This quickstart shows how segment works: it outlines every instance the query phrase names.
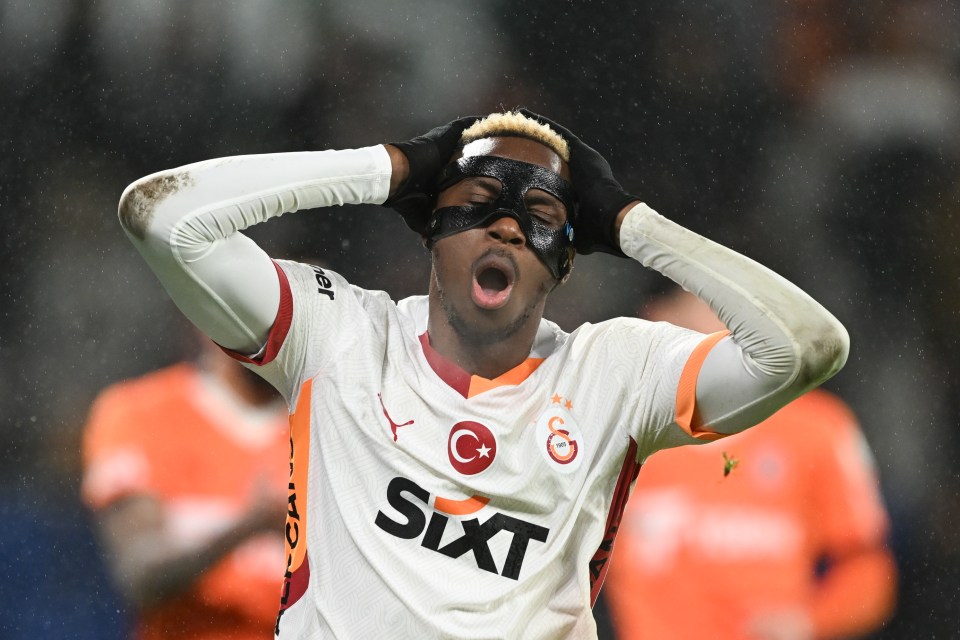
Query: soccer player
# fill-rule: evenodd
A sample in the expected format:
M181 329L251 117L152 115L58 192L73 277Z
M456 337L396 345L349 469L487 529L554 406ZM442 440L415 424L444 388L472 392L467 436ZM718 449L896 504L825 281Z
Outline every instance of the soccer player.
M715 438L752 425L839 370L847 355L848 336L837 320L802 291L756 263L673 223L625 192L602 157L564 128L527 111L459 119L406 142L348 150L244 156L211 160L147 176L126 188L119 206L122 226L183 312L211 338L273 383L290 403L292 438L286 577L276 631L283 638L589 638L597 635L590 607L602 582L616 527L640 461L658 449ZM285 213L346 203L386 203L399 211L432 253L429 294L395 302L382 292L359 289L331 270L271 259L239 231ZM629 256L703 296L732 331L709 335L623 317L567 333L541 316L548 294L570 276L575 254L599 250Z
M270 637L274 624L284 548L281 532L286 510L289 445L287 413L276 391L210 344L197 362L185 362L106 388L94 402L84 434L83 499L97 515L109 565L121 591L136 609L135 632L137 639L246 640Z
M885 541L888 524L869 450L850 409L836 396L817 388L795 400L758 425L724 440L697 447L682 447L656 453L643 463L617 539L617 553L602 590L619 640L650 638L738 640L805 640L860 637L875 630L893 613L896 567ZM676 290L647 304L643 317L710 333L723 327L712 311L692 294Z

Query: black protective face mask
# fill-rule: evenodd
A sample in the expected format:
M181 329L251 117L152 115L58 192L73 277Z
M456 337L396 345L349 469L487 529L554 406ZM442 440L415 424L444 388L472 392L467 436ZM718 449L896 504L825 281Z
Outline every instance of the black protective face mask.
M537 165L496 156L468 156L448 165L441 174L437 191L441 191L470 176L492 177L501 183L501 191L496 200L480 205L453 206L437 209L432 215L426 233L429 246L441 238L464 231L488 226L500 218L509 217L517 221L531 249L547 267L555 279L560 279L570 271L570 262L567 248L573 245L573 228L571 222L575 204L573 186L555 172ZM562 228L552 228L528 212L524 203L526 192L534 187L554 196L564 204L569 216Z

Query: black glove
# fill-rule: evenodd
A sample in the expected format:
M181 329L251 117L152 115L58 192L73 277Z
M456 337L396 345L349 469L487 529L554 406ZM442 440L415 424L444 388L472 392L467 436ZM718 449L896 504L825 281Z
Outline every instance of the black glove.
M618 214L628 203L641 199L626 192L615 178L608 162L597 152L564 127L542 116L525 109L519 109L522 114L549 126L566 139L570 147L570 168L574 187L578 200L578 211L573 223L574 229L574 245L578 253L588 254L598 250L622 257L627 257L620 249L618 240L615 236L615 222Z
M399 212L411 229L423 235L430 217L437 179L442 169L449 161L457 147L463 131L477 120L478 116L469 116L455 120L408 141L391 143L405 155L409 164L409 175L393 195L383 204Z

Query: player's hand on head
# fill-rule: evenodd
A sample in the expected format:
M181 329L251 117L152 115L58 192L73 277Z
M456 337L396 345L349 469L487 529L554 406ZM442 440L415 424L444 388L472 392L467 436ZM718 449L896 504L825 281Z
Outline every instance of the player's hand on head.
M403 181L383 204L400 212L409 228L424 235L431 212L431 206L438 175L451 158L457 147L464 130L481 117L467 116L437 127L424 134L403 142L395 142L390 144L402 153L407 161L408 173Z
M525 109L520 109L521 113L551 127L567 140L570 147L570 169L578 203L578 210L574 225L574 244L578 253L586 254L600 251L623 257L616 231L616 219L622 209L630 203L641 199L626 192L614 176L610 165L601 155L566 128L545 117Z

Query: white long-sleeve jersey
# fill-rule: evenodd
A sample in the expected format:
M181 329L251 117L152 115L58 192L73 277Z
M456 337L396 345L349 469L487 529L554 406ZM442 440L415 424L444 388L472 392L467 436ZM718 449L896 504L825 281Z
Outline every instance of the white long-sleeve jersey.
M391 166L383 146L364 149L217 159L150 176L130 186L121 200L121 219L129 235L183 312L218 343L241 354L283 393L291 409L291 479L287 526L288 563L277 633L288 638L591 638L597 635L589 609L602 581L619 517L641 461L657 449L719 437L754 424L839 369L847 353L846 332L829 313L791 284L744 257L673 224L641 204L627 215L620 233L623 251L706 299L731 332L706 336L665 324L622 318L565 332L543 319L528 360L493 381L470 375L429 347L426 297L393 302L385 293L356 288L328 269L270 259L239 231L254 223L294 210L348 203L381 203L387 196Z

